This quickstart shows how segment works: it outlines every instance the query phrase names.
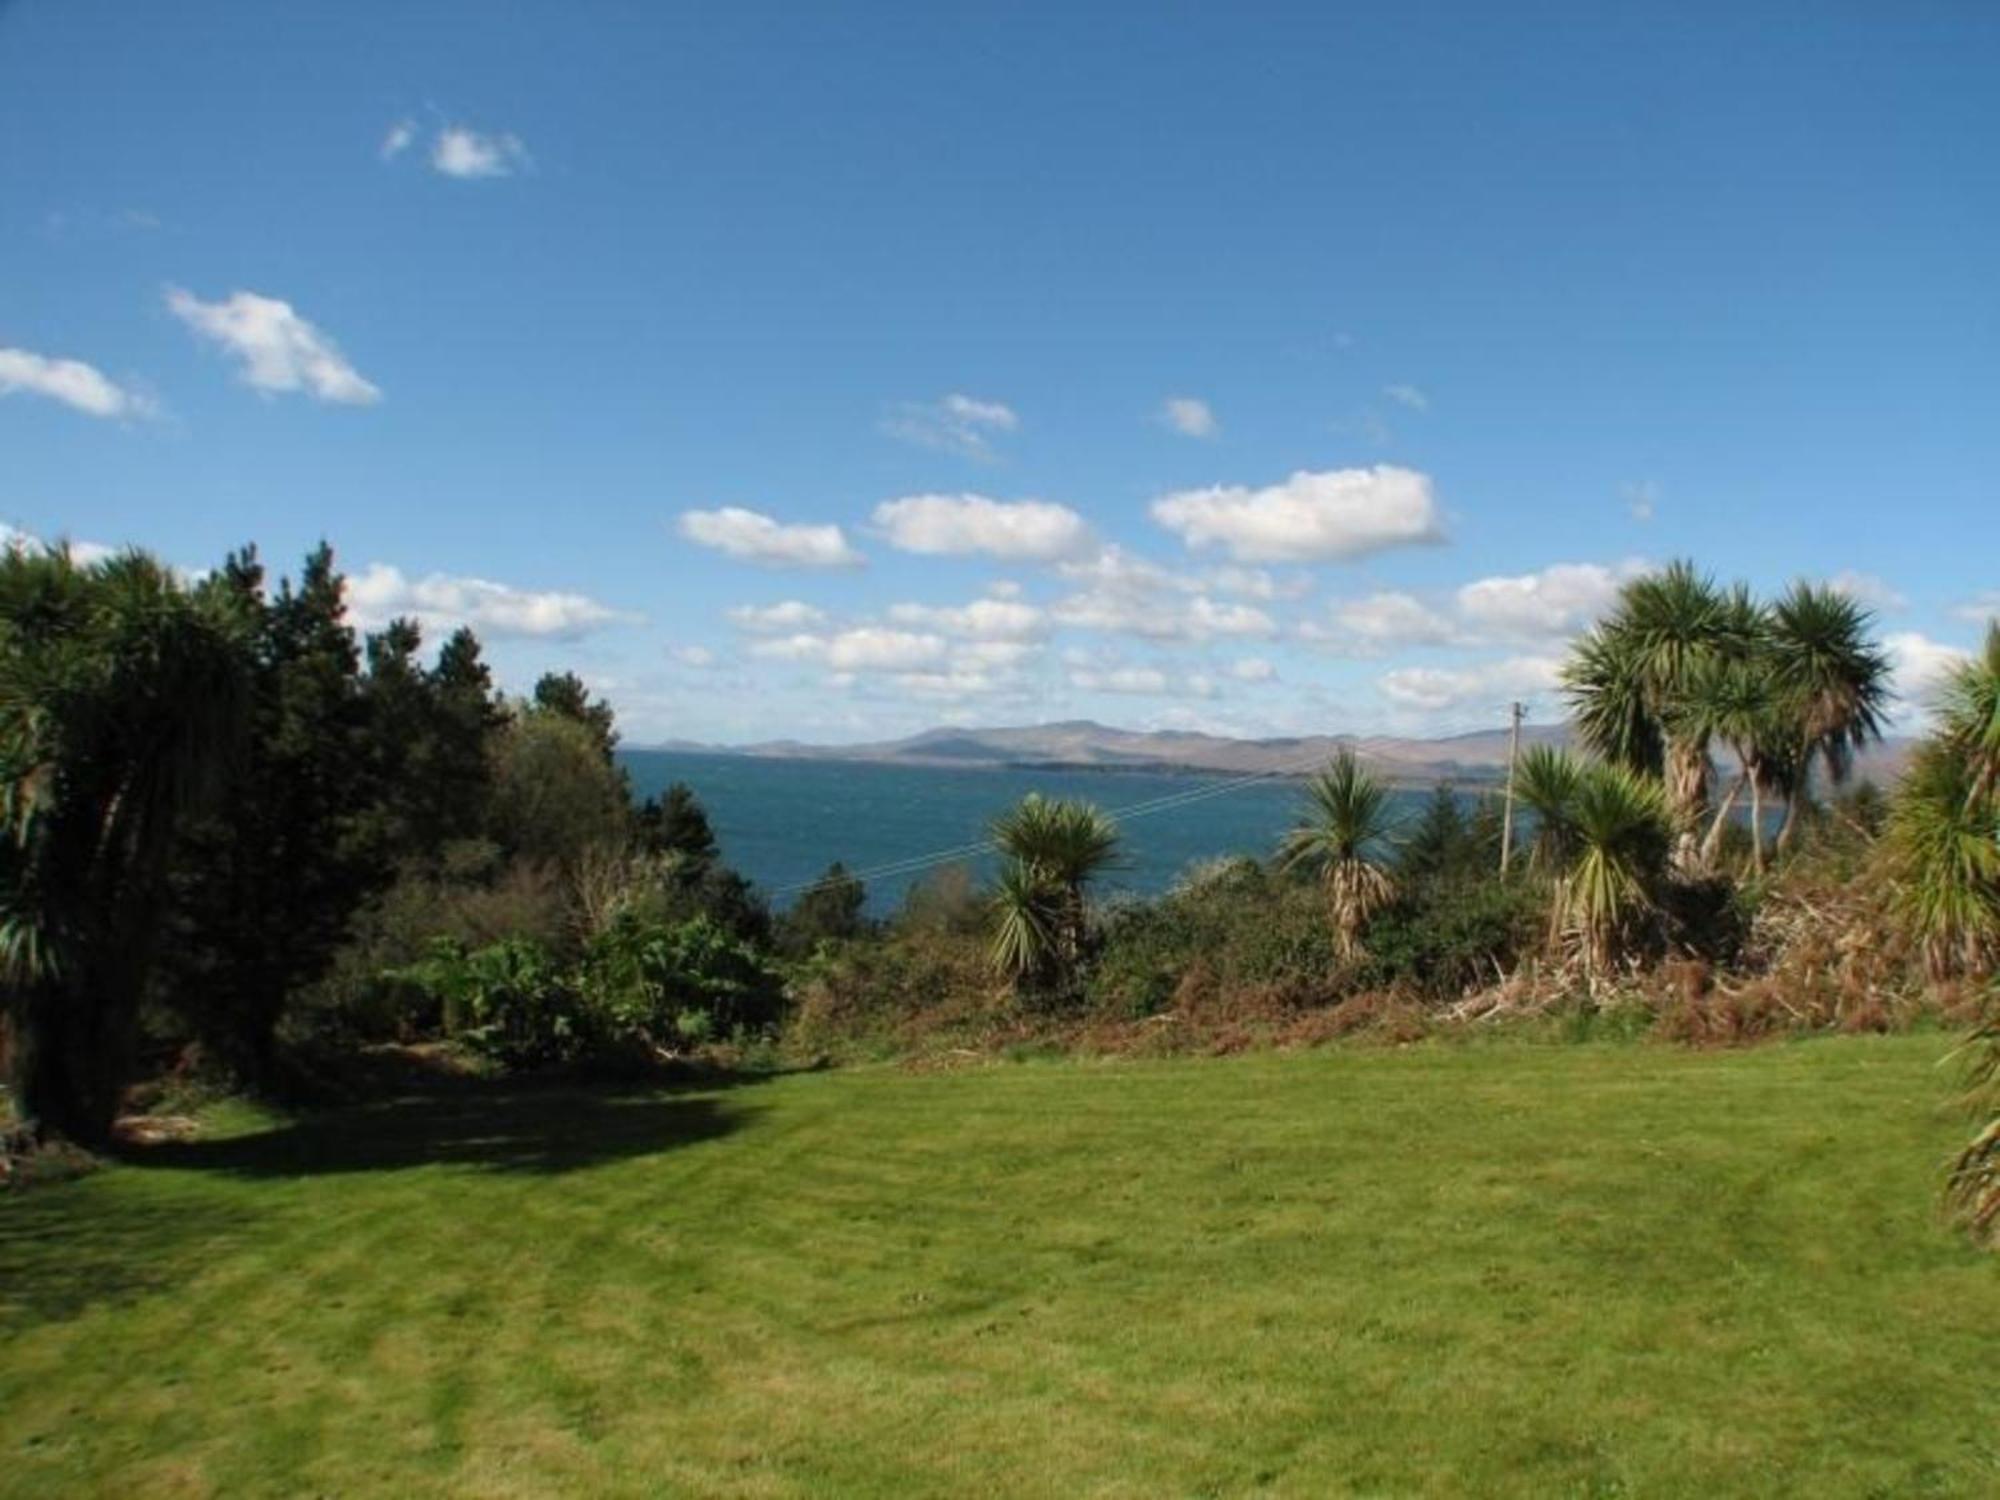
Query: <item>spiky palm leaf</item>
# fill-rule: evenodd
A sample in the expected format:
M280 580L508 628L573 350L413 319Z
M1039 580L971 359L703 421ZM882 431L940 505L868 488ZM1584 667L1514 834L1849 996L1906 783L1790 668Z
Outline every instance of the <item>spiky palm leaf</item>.
M2000 790L2000 621L1990 622L1981 653L1958 665L1948 676L1938 696L1936 710L1940 735L1972 770L1973 791L1985 796Z
M1799 783L1797 795L1790 799L1780 844L1789 843L1816 764L1823 766L1830 781L1839 786L1848 779L1857 751L1880 737L1890 695L1890 662L1869 637L1874 618L1869 610L1833 587L1799 582L1772 607L1771 657L1776 681L1792 710Z
M1575 802L1583 770L1582 763L1566 751L1550 745L1533 745L1519 756L1514 773L1515 796L1534 817L1535 828L1530 850L1530 865L1550 875L1559 875L1570 864L1576 845Z
M1955 1159L1947 1176L1945 1195L1946 1208L1979 1241L1990 1244L2000 1242L2000 1020L1990 1020L1973 1032L1958 1054L1966 1060L1966 1106L1976 1119L1983 1117L1983 1124Z
M2000 952L2000 809L1993 794L1980 788L1977 767L1945 738L1925 743L1918 751L1897 792L1890 816L1889 836L1898 871L1897 898L1934 974L1983 971Z
M1351 751L1344 750L1305 787L1305 807L1300 822L1284 836L1279 853L1282 868L1317 870L1327 893L1338 948L1343 957L1353 958L1362 951L1362 934L1369 919L1395 896L1395 881L1378 855L1388 836L1387 787L1361 767Z
M1714 661L1751 654L1761 631L1761 615L1745 590L1724 591L1684 560L1632 581L1623 588L1613 612L1580 642L1563 672L1564 684L1582 743L1602 758L1639 772L1663 774L1674 824L1685 835L1692 835L1703 821L1712 773L1708 739L1695 725L1672 719L1672 709L1684 696L1693 677Z
M220 790L241 725L246 655L237 619L206 595L192 594L159 564L135 552L83 567L65 552L13 547L0 554L0 997L19 1031L21 1105L49 1126L93 1139L108 1130L121 1048L128 1045L162 911L167 856L185 813ZM64 1072L53 1072L51 1036L68 1037Z
M1017 863L1002 871L991 898L993 933L990 957L995 969L1019 989L1030 990L1043 986L1057 967L1060 959L1058 932L1062 894L1034 870Z
M1602 973L1620 959L1633 921L1654 907L1657 886L1665 867L1670 840L1671 818L1660 782L1620 766L1597 763L1586 767L1579 780L1572 815L1578 854L1560 893L1565 925L1578 939L1591 970Z

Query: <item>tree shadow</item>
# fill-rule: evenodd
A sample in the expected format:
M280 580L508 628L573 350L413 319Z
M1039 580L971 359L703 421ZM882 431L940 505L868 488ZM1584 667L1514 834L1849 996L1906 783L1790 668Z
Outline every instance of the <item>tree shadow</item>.
M160 1295L258 1229L265 1216L256 1196L209 1190L174 1173L216 1174L225 1179L268 1182L442 1165L503 1173L549 1176L716 1140L744 1127L759 1112L725 1093L761 1077L705 1078L625 1089L513 1081L460 1083L433 1093L316 1112L272 1129L229 1137L123 1148L113 1175L135 1173L124 1185L100 1175L0 1196L0 1339L10 1332L75 1317L90 1307Z
M700 1093L518 1083L471 1084L396 1100L316 1112L272 1130L215 1139L168 1142L122 1152L121 1160L138 1167L222 1172L245 1178L291 1178L345 1173L390 1171L443 1164L514 1173L554 1174L667 1151L724 1136L742 1127L755 1111L720 1096L711 1080Z
M221 1205L161 1196L116 1200L77 1190L82 1184L64 1183L28 1190L0 1204L0 1346L8 1334L71 1318L98 1304L128 1302L164 1290L178 1280L200 1256L227 1242L246 1216Z

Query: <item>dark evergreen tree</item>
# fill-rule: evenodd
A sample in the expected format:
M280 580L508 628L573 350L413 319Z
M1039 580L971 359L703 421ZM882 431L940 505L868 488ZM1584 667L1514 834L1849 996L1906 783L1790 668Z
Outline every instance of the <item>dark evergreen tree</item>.
M673 855L705 866L718 858L718 845L707 815L690 787L677 781L658 799L649 798L638 812L639 841L645 852L658 855Z
M606 761L611 761L619 738L611 705L603 699L592 700L583 679L570 672L544 674L535 684L531 701L535 712L552 714L582 725L592 733Z
M277 1027L288 999L326 970L360 904L385 880L389 867L375 811L379 798L357 642L345 618L343 583L324 543L307 556L296 585L286 579L268 602L254 548L232 555L205 587L239 617L252 647L244 752L231 781L227 810L190 828L175 861L175 939L164 977L172 996L208 1043L247 1077L269 1079Z
M863 883L836 860L802 895L778 923L780 946L790 954L807 955L822 942L848 940L862 935L869 928L865 917L866 891Z

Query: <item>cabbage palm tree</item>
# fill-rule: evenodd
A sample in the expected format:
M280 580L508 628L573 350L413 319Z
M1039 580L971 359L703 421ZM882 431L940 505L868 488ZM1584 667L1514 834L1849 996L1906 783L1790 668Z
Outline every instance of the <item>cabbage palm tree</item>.
M1338 952L1350 960L1362 953L1362 935L1369 919L1395 896L1395 882L1386 865L1376 857L1389 832L1386 786L1377 778L1362 769L1352 751L1344 749L1305 788L1305 809L1299 823L1284 836L1279 853L1282 868L1315 870L1320 876L1329 901Z
M1015 863L1002 871L992 897L994 931L990 954L993 965L1019 992L1042 992L1052 987L1060 966L1060 946L1058 941L1059 901L1051 885L1026 866Z
M1991 796L2000 790L2000 621L1990 622L1981 653L1951 672L1939 696L1937 711L1940 737L1972 771L1972 795Z
M164 915L168 855L187 816L215 799L242 726L246 646L223 598L213 591L191 593L155 562L135 552L83 567L66 552L15 547L0 552L0 1003L14 1030L13 1078L19 1108L41 1131L95 1144L107 1139L135 1044L138 1011Z
M1562 676L1583 745L1606 761L1664 778L1668 808L1681 841L1680 862L1694 862L1696 831L1704 825L1711 781L1710 738L1701 723L1674 712L1697 676L1717 661L1746 657L1756 650L1762 627L1762 614L1742 588L1724 592L1687 562L1677 561L1662 571L1628 582L1611 614L1581 638Z
M1850 775L1855 753L1872 740L1879 740L1890 694L1888 657L1870 640L1871 612L1834 588L1801 582L1794 585L1770 610L1770 652L1777 688L1791 708L1799 782L1778 837L1779 847L1788 847L1817 762L1834 785L1843 784Z
M1749 792L1753 866L1760 874L1764 867L1762 794L1783 780L1780 773L1797 719L1793 704L1783 696L1768 652L1745 656L1712 658L1693 674L1683 696L1669 711L1669 718L1687 734L1727 745L1737 758L1738 772L1715 811L1700 849L1701 864L1712 867L1739 795Z
M1935 735L1921 746L1896 793L1888 829L1899 872L1899 899L1935 973L1980 972L2000 956L2000 621L1990 625L1983 652L1954 668L1937 699Z
M1934 974L1988 974L2000 955L2000 621L1990 624L1982 651L1953 670L1936 699L1936 732L1921 747L1895 793L1888 837L1896 861L1898 899ZM1952 1166L1946 1185L1947 1206L1984 1242L2000 1239L2000 1016L1989 999L1987 1014L1964 1048L1970 1062L1968 1103L1984 1121Z
M1576 858L1560 889L1560 905L1564 926L1577 938L1590 970L1602 973L1622 957L1634 920L1654 907L1656 886L1667 862L1672 826L1667 800L1659 781L1621 766L1595 762L1581 771L1572 808Z
M1072 977L1086 946L1088 919L1085 891L1089 882L1116 859L1119 836L1114 820L1090 803L1031 794L994 820L989 830L994 844L1013 864L997 893L996 963L1016 975L1028 972L1001 958L1001 948L1018 949L1038 930L1045 932L1064 977Z
M1529 854L1530 867L1559 878L1571 862L1576 843L1575 804L1584 766L1567 751L1548 745L1534 745L1520 755L1515 772L1516 797L1535 817L1535 831Z
M1948 1209L1983 1243L2000 1242L2000 1018L1991 1018L1975 1031L1961 1050L1967 1061L1966 1105L1980 1123L1974 1135L1953 1162L1947 1177L1945 1196Z

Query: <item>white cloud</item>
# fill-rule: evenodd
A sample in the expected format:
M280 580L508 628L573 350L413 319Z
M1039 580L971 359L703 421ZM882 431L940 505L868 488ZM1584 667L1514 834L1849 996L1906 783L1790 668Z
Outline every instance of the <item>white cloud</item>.
M1917 631L1891 633L1882 640L1891 662L1894 691L1908 704L1920 709L1940 686L1951 669L1970 658L1968 653L1956 647L1932 640Z
M945 660L949 645L940 635L890 629L876 626L863 626L829 635L803 633L757 643L750 647L752 654L777 659L822 661L837 672L906 672L927 669Z
M1125 667L1105 670L1072 669L1067 677L1071 685L1082 690L1134 695L1161 695L1169 690L1169 680L1165 672L1152 667Z
M1026 640L987 639L972 641L961 646L955 651L954 662L975 666L981 669L1011 669L1021 665L1036 655L1042 649L1036 644Z
M1953 607L1951 613L1958 618L1983 625L1992 620L2000 619L2000 590L1990 590Z
M1198 398L1186 396L1167 397L1160 410L1160 420L1172 430L1184 436L1201 439L1208 439L1220 435L1220 425L1208 403Z
M1020 598L1024 592L1023 586L1017 581L1006 579L998 579L987 584L985 591L988 596L996 599L1011 600Z
M0 551L42 552L64 549L77 565L86 567L116 556L122 549L94 541L62 538L54 543L47 542L35 534L0 520ZM191 576L183 570L177 570L185 580Z
M963 606L938 606L910 603L892 605L887 614L896 623L977 640L1012 641L1026 640L1040 634L1046 625L1042 609L1016 600L980 599Z
M1019 429L1019 416L1006 404L953 392L935 402L905 402L894 408L881 424L884 433L903 441L984 461L994 458L993 438Z
M203 302L184 289L168 288L167 305L191 330L241 359L243 380L253 388L271 393L303 390L319 401L361 405L379 401L382 392L357 372L330 339L285 301L239 290L224 301Z
M1265 658L1241 658L1230 665L1230 675L1238 680L1249 683L1264 683L1274 681L1277 676L1276 667Z
M1307 562L1354 558L1398 546L1442 541L1442 523L1427 475L1395 466L1379 465L1372 468L1296 472L1281 484L1255 489L1239 486L1219 486L1170 494L1152 502L1152 517L1194 549L1219 544L1239 562Z
M1411 384L1401 383L1389 385L1383 388L1383 395L1409 409L1420 412L1428 411L1430 404L1429 396L1419 388Z
M1152 594L1114 588L1096 588L1069 595L1051 606L1050 614L1058 623L1073 628L1132 635L1154 640L1206 640L1217 636L1267 638L1277 634L1277 623L1268 613L1249 605L1218 602L1205 595Z
M1907 608L1909 602L1906 596L1878 576L1850 569L1841 571L1826 581L1828 587L1869 608L1885 613L1899 612Z
M463 126L449 126L440 130L433 140L429 163L438 173L462 180L483 179L507 176L531 164L527 150L519 137L512 134L484 134Z
M1300 572L1281 579L1264 570L1231 566L1225 566L1207 575L1205 586L1226 594L1234 594L1267 602L1299 598L1312 590L1313 582L1311 576Z
M1277 635L1276 621L1266 612L1246 604L1219 603L1199 594L1190 601L1186 618L1189 635L1197 639L1216 637L1251 637L1268 638Z
M392 160L399 156L415 142L419 128L414 120L404 118L394 123L386 132L379 148L380 158L385 161Z
M838 525L783 524L764 514L737 507L725 507L711 511L687 511L678 519L681 536L739 559L768 567L841 568L860 566L865 559L848 544Z
M827 618L823 610L802 601L788 600L767 606L736 606L727 611L730 620L741 629L757 633L804 630L823 624Z
M1008 560L1050 561L1073 556L1092 544L1091 530L1081 516L1067 506L1039 500L1001 501L975 494L926 494L886 501L874 508L873 519L895 548L930 555L965 555L981 553Z
M1396 669L1383 674L1377 682L1383 694L1399 706L1429 713L1443 712L1473 705L1500 705L1507 699L1547 692L1558 685L1561 659L1553 656L1520 656L1459 669L1420 667Z
M711 649L697 645L686 645L673 648L670 654L674 660L683 665L704 671L717 665L717 656Z
M1197 640L1220 636L1268 637L1277 634L1277 623L1266 611L1247 605L1218 602L1206 591L1225 582L1254 597L1276 597L1285 591L1266 575L1240 569L1224 569L1220 574L1201 576L1175 572L1109 544L1088 558L1061 563L1057 569L1062 577L1085 587L1051 605L1050 614L1058 623L1075 628L1134 635L1155 640Z
M434 573L413 579L394 566L375 563L346 581L346 600L357 624L366 629L378 628L396 617L413 617L430 630L468 625L484 636L574 639L611 624L636 623L638 617L579 594L550 591L527 591L482 579Z
M1308 621L1299 628L1300 637L1338 652L1357 655L1373 655L1403 647L1448 645L1460 639L1460 632L1454 623L1406 592L1387 591L1357 599L1340 601L1331 606L1333 623L1331 627Z
M22 392L50 398L88 415L104 418L120 418L150 414L153 407L149 399L116 384L95 367L80 360L47 357L23 349L0 347L0 397Z
M1483 636L1500 639L1529 640L1572 635L1594 621L1614 603L1623 584L1645 572L1648 565L1638 560L1630 560L1612 567L1596 564L1556 564L1529 575L1489 577L1463 586L1457 591L1456 604L1461 617Z
M1656 481L1630 481L1620 486L1620 493L1632 518L1643 523L1652 520L1656 512L1662 489Z

